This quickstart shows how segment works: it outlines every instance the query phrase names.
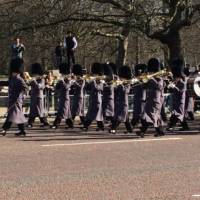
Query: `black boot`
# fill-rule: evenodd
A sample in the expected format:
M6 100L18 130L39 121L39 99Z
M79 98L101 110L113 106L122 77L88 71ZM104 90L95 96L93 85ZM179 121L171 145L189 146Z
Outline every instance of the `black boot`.
M181 123L182 128L178 130L181 131L188 131L189 129L189 128L188 124L186 120L185 120L182 122Z
M155 128L156 134L155 132L154 137L164 136L165 135L164 132L161 127L157 127L159 128Z

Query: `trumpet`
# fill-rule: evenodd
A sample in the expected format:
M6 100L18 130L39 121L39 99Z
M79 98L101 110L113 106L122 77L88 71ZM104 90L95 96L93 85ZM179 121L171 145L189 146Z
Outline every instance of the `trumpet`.
M138 79L142 80L144 82L148 82L149 79L159 76L160 77L171 75L173 74L171 72L166 70L166 69L163 70L159 70L161 71L151 74L146 74L139 77Z
M103 75L101 76L97 75L99 76L92 76L88 74L81 76L76 76L75 74L74 79L79 80L91 81L96 80L103 80L107 79L107 76Z
M139 76L139 77L128 80L124 79L125 80L113 80L112 83L117 86L117 85L124 84L130 84L134 86L139 85L145 83L147 83L151 78L158 77L158 76L161 77L171 75L171 72L170 72L166 70L161 70L161 71L151 74L147 74Z

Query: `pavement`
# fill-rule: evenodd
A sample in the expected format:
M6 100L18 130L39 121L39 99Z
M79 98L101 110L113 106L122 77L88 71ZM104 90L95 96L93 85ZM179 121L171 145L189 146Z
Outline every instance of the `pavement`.
M200 120L190 123L191 130L187 132L167 132L167 136L160 138L154 138L152 135L155 130L151 129L144 139L139 138L134 134L124 135L122 129L119 130L117 135L111 135L106 132L95 132L93 126L89 132L82 132L77 127L73 130L65 130L64 126L57 130L41 128L37 125L33 129L29 129L26 137L15 138L13 134L17 129L12 129L6 137L0 137L0 200L191 200L200 199L200 135L198 129Z

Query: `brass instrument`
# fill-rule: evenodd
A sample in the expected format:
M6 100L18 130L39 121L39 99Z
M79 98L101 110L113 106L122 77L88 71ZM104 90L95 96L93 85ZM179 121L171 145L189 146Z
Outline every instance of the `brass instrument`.
M122 84L130 84L134 86L139 85L143 83L147 83L150 79L154 77L159 77L157 76L161 77L169 75L171 75L171 72L170 72L166 70L161 70L161 71L151 74L146 74L139 76L139 77L128 80L124 79L125 80L121 79L123 80L113 80L112 83L116 86Z

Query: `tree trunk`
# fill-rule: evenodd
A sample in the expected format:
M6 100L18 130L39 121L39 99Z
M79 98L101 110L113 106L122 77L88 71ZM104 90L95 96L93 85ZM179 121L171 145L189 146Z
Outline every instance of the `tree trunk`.
M126 64L127 55L128 45L128 35L126 38L122 40L123 39L118 40L118 50L116 62L117 66L121 67L122 66Z
M167 45L167 46L169 50L169 65L173 60L178 58L183 59L182 48L181 44L181 40L180 33L177 31L173 32L171 32L171 33L165 36L161 40L162 43Z

